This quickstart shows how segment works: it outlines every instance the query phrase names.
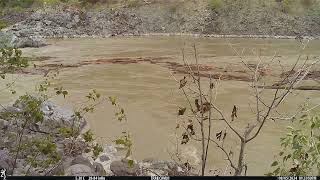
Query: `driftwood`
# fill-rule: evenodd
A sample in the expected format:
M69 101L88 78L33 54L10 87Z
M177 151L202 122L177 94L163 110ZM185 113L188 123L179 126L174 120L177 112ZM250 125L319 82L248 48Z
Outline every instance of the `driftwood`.
M311 90L320 91L320 86L300 86L298 87L294 87L290 89L299 90ZM284 86L257 86L258 88L271 89L288 89L288 87Z

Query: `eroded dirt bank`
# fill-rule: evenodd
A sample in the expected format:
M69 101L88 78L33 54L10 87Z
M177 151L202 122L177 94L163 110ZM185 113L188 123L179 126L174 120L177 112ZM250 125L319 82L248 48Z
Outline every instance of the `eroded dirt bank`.
M320 25L318 3L309 8L302 8L288 12L281 11L281 2L252 0L244 1L240 0L232 1L225 0L221 7L214 9L205 1L181 1L175 0L168 3L161 1L153 3L146 3L142 1L135 6L129 6L125 5L114 7L102 6L97 9L91 9L83 10L73 7L61 5L44 7L32 12L22 13L5 13L0 16L0 20L6 21L10 25L5 31L14 33L19 37L23 36L62 37L95 37L93 36L105 37L121 35L138 35L158 33L167 34L179 33L205 35L213 34L218 35L228 35L250 37L294 37L298 35L315 37L320 35Z

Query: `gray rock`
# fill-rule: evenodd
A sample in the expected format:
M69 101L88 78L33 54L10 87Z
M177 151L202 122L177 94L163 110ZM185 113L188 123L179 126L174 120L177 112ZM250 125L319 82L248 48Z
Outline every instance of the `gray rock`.
M43 39L40 38L35 36L26 37L22 37L14 36L13 37L10 43L11 45L12 46L17 48L34 47L41 47L46 45L46 44Z
M7 106L4 110L4 111L12 113L17 113L21 112L21 109L20 109L16 107L11 106Z
M104 151L108 154L116 154L117 152L117 150L115 146L111 145L107 145L106 147L105 145Z
M59 164L59 165L52 169L51 173L48 175L65 175L65 170L69 168L71 165L71 161L72 163L73 158L69 157L66 157L63 162L64 163Z
M123 160L121 161L113 161L110 166L110 170L115 174L113 175L120 176L136 176L138 173L139 169L138 165L134 163L133 166L134 167L129 167L128 162L127 160Z
M5 129L3 130L7 129L10 123L8 121L1 119L0 120L0 129Z
M152 163L158 161L154 158L146 158L141 161L144 162Z
M0 168L10 169L11 167L11 161L12 163L10 156L9 157L9 152L6 150L0 150Z
M76 158L72 160L71 165L80 164L86 165L87 166L91 168L95 168L94 167L87 158L86 158L81 155L76 156L78 157L74 157Z
M73 115L75 114L73 112L62 108L57 106L51 102L49 101L47 101L42 103L41 108L42 111L45 115L45 120L49 121L49 122L53 120L54 121L59 123L62 125L72 125L74 119ZM85 127L87 123L85 120L80 120L82 121L75 120L74 123L75 126L80 128L81 129Z
M81 164L76 164L71 166L65 170L65 175L70 176L92 176L96 174L96 173L92 171L92 169L88 166Z
M108 156L104 155L103 155L99 157L100 161L103 162L111 160L110 159Z
M168 163L163 161L153 161L151 165L152 168L157 169L168 169Z
M95 162L93 164L94 168L94 172L95 171L97 175L101 176L105 176L106 174L106 172L102 164Z
M7 169L11 168L10 167L9 163L5 160L4 159L0 159L0 169L4 169L2 168Z
M9 47L11 46L10 42L13 36L13 34L11 33L7 33L0 31L0 48Z
M168 176L166 175L173 176L182 176L187 174L183 171L183 169L177 163L173 162L163 161L157 160L153 158L147 158L142 161L141 166L151 170L153 171L142 172L144 176L145 174L146 176L155 175L161 175Z

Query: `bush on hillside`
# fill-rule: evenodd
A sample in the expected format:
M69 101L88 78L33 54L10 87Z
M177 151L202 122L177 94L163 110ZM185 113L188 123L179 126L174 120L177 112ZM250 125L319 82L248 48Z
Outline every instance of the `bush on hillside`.
M222 0L210 0L209 4L211 9L214 10L215 10L219 9L222 5Z
M319 134L320 122L320 117L318 116L303 115L292 124L295 126L288 126L288 132L285 136L281 138L281 145L282 149L276 159L271 165L275 169L266 175L275 176L305 176L319 174L320 170L320 158L318 150L320 146L320 138Z
M293 0L282 0L281 4L282 6L282 10L284 13L288 13L290 10L291 6L293 2Z
M0 20L0 30L6 27L7 27L7 23L4 21Z

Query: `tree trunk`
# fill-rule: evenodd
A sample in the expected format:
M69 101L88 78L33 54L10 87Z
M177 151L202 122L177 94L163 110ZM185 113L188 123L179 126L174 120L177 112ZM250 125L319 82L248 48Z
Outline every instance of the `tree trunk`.
M242 173L243 169L244 165L243 167L244 152L246 144L245 139L240 141L242 142L241 143L239 156L237 169L235 171L234 175L236 176L240 176Z

